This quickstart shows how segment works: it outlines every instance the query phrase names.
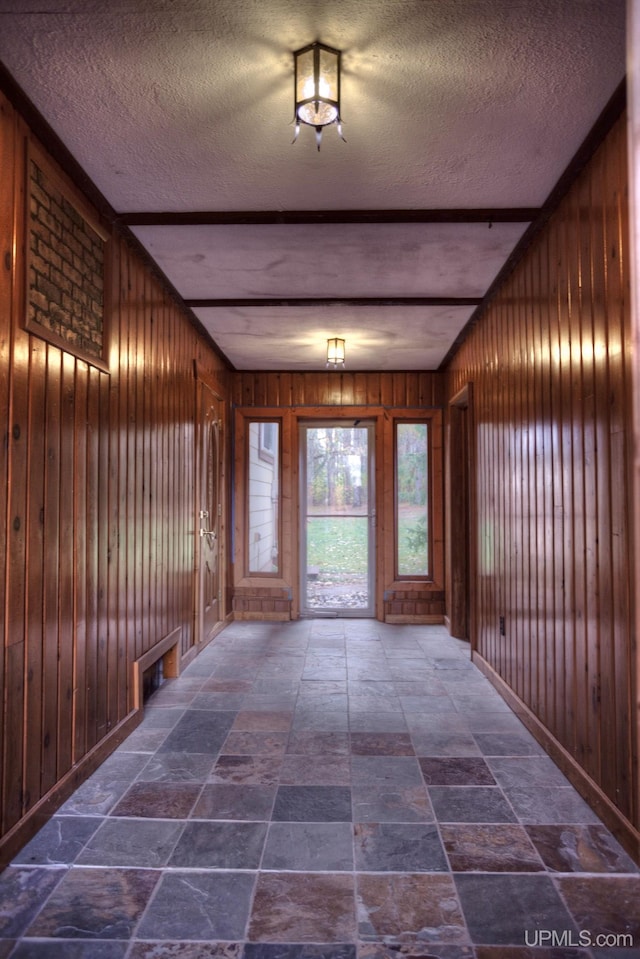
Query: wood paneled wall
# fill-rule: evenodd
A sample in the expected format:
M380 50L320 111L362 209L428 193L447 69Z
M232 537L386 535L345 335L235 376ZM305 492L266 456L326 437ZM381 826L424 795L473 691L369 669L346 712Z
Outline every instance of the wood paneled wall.
M25 144L30 133L10 104L0 97L0 418L4 437L0 449L0 509L7 522L0 523L0 649L0 687L2 694L0 785L0 860L5 861L41 821L40 817L76 785L106 753L138 717L133 712L132 663L176 630L183 655L194 646L194 442L196 394L194 360L224 387L226 372L221 361L131 245L110 229L111 285L106 319L110 337L107 373L25 331L24 223Z
M550 747L593 787L591 794L635 826L640 826L637 802L637 701L632 601L631 393L632 387L629 311L626 133L624 117L619 120L519 264L497 294L449 366L448 397L473 382L474 407L472 413L477 513L473 519L477 573L475 647L490 672L509 686L549 738ZM500 617L504 617L504 636L499 632Z
M443 376L432 372L344 372L330 371L325 373L245 372L234 373L231 398L234 405L240 407L277 407L282 408L312 406L368 406L420 408L442 407L443 403Z

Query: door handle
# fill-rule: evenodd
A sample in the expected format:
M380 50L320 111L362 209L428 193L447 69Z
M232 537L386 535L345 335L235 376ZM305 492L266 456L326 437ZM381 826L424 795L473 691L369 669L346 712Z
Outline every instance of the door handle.
M211 537L215 540L217 537L216 530L210 530L200 529L199 534L201 538L206 536Z

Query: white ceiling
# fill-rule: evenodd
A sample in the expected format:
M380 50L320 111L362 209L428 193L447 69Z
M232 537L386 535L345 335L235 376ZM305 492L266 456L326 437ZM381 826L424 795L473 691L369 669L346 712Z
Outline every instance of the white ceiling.
M237 369L323 369L327 336L347 338L347 369L437 369L528 226L533 210L541 207L619 84L625 73L625 0L242 0L0 0L0 60L176 288ZM342 111L346 144L329 128L317 153L313 131L304 127L293 146L293 50L317 39L343 50Z

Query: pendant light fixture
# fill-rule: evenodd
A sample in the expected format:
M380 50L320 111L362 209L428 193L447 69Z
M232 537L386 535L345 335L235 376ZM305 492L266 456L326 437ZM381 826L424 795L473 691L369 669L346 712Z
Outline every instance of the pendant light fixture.
M344 369L345 365L345 339L338 337L334 337L327 340L327 358L326 367L336 369L340 368Z
M298 136L301 123L315 127L317 147L319 152L324 128L335 123L339 134L343 140L340 112L340 86L341 52L318 42L314 42L294 52L294 114L295 130L294 143Z

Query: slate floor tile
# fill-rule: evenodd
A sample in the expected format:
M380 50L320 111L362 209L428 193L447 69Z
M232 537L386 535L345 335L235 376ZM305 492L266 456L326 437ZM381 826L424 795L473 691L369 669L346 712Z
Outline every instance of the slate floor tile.
M298 709L294 714L292 729L294 733L306 731L327 732L348 732L350 725L349 714L345 709L333 710L314 710Z
M406 717L403 712L395 712L368 711L366 712L356 712L349 715L349 727L351 731L366 732L407 732L408 728Z
M638 872L638 868L609 832L602 825L534 825L525 827L548 870L560 872L617 873Z
M283 785L278 788L272 819L274 821L323 822L350 822L352 817L350 788L342 786Z
M518 818L523 824L558 824L569 823L598 824L598 818L594 812L573 788L559 788L548 786L517 787L504 787L504 791Z
M242 869L255 869L259 866L267 830L267 824L263 822L247 822L243 821L223 822L215 822L203 820L187 822L168 863L173 868Z
M274 785L278 783L282 764L282 756L266 755L221 755L214 765L209 777L209 783L231 783L247 785Z
M14 939L22 934L44 902L67 873L65 869L29 868L14 865L7 868L0 875L0 939Z
M479 757L430 757L418 759L424 780L427 785L495 785L496 782L486 761Z
M218 753L233 723L236 714L232 711L214 711L189 709L167 736L158 752L194 753L214 755Z
M535 755L526 757L488 757L487 762L497 781L503 787L517 787L526 785L543 786L552 786L558 788L565 788L571 785L559 768L549 757Z
M243 947L241 943L221 942L190 942L182 940L177 941L155 942L134 942L131 947L131 951L127 954L127 959L242 959Z
M62 816L94 816L105 817L115 805L128 790L131 784L131 776L122 780L96 781L91 779L82 784L60 808L57 813Z
M287 755L283 760L280 772L280 782L284 784L349 785L351 781L351 769L349 757L328 756L330 757L315 755L312 763L307 756Z
M449 943L464 942L469 939L453 879L447 875L405 875L384 876L378 875L357 875L357 886L359 935L362 940L375 939L386 941L396 938L401 940L401 955L429 956L441 954L432 952L428 944L432 942ZM379 957L385 954L368 952L364 955ZM412 951L412 947L419 946L419 951Z
M243 731L231 731L221 749L221 754L236 755L268 755L282 757L286 750L288 738L286 733Z
M357 872L441 872L449 870L437 827L432 824L398 823L357 823L354 830L355 862Z
M183 828L182 822L168 821L121 819L106 819L76 860L79 865L97 865L104 866L161 868L166 865Z
M571 930L577 935L577 928L552 882L546 875L490 874L470 874L456 873L454 877L464 916L473 942L483 944L523 946L527 935L533 936L537 930Z
M258 878L249 928L248 940L252 942L295 943L351 943L355 941L356 928L354 902L354 880L352 875L327 873L262 873Z
M169 735L170 729L159 727L153 728L140 725L127 739L127 752L154 753Z
M610 946L606 946L602 948L592 948L590 951L591 955L590 959L639 959L640 953L640 949L637 945L629 948L617 948Z
M382 732L374 733L356 732L351 733L351 751L354 756L415 756L412 740L408 733L388 733Z
M270 827L262 861L262 870L294 870L303 872L326 871L333 872L354 870L352 827L350 823L342 822L273 822Z
M550 947L550 948L535 946L530 947L524 946L478 946L476 950L476 959L592 959L589 952L580 948L576 948L569 946ZM532 935L530 941L535 943L535 936ZM614 955L609 955L608 959L616 959Z
M496 787L470 786L434 786L427 788L438 822L459 823L516 822L516 816L501 790Z
M425 731L412 728L411 737L416 754L421 757L453 757L480 756L480 750L475 740L470 732L458 731L449 728L448 724L445 730L434 730L430 728Z
M185 711L185 707L181 706L171 707L154 707L148 704L145 708L145 714L139 728L144 728L148 729L155 728L170 729L174 727L182 717ZM121 750L126 751L128 740L125 740L121 745L114 755Z
M74 817L56 816L43 826L30 842L15 856L14 863L35 864L72 864L82 849L101 824L101 819L97 817Z
M352 783L390 784L400 786L423 785L423 780L417 758L406 756L361 756L357 755L352 757Z
M592 931L597 934L627 935L631 937L634 946L640 948L640 875L626 876L604 876L586 877L575 875L557 878L556 883L579 929Z
M475 871L484 872L536 872L545 870L543 864L523 826L508 824L466 824L458 823L454 825L441 824L442 840L451 868L455 872Z
M348 732L330 731L312 731L299 730L291 733L287 747L286 754L310 756L320 755L326 757L350 757L350 740Z
M273 732L289 732L292 721L292 712L288 710L241 710L236 715L232 727L234 731Z
M475 732L475 738L483 754L487 756L524 756L543 755L543 749L527 731L521 733Z
M255 880L255 873L224 871L220 872L188 870L165 873L155 895L136 932L137 939L164 940L184 940L209 942L213 940L243 940L245 932Z
M254 785L246 785L231 783L213 783L205 786L200 794L191 814L191 819L269 821L276 794L276 786Z
M198 683L196 687L185 685L187 678L183 677L179 685L173 685L169 681L153 694L149 701L149 705L155 707L165 707L188 706L191 702L199 690L201 683Z
M523 740L531 745L533 738L526 728L517 716L511 712L482 710L473 712L458 713L459 720L465 723L468 729L475 734L486 734L501 736L505 734L510 736L515 735L519 740ZM528 754L536 755L534 750ZM510 753L496 753L501 755Z
M395 786L391 784L380 785L366 783L352 785L353 818L355 822L432 822L436 819L425 787L420 785L414 786Z
M28 937L49 937L71 939L129 939L143 912L160 877L160 873L154 870L134 869L98 869L73 867L56 887L40 912L27 930Z
M71 940L67 939L53 940L34 940L24 939L18 944L17 948L11 955L11 959L123 959L128 954L129 942L125 940L121 941L115 940ZM0 958L5 959L9 954L0 949Z
M347 690L347 681L301 681L297 686L298 695L301 700L309 696L313 697L320 696L324 696L328 694L346 694Z
M246 694L237 692L204 692L201 690L193 699L190 705L191 710L226 711L235 711L241 707L245 699Z
M300 943L246 943L243 959L356 959L356 944L337 943L333 944Z
M404 941L401 935L396 938L385 937L384 942L362 942L358 944L358 959L414 959L468 959L475 959L475 949L469 945L453 945L438 943L425 944L421 939L412 944Z
M147 762L137 776L138 782L179 783L196 783L201 784L207 781L208 776L215 760L215 756L209 753L156 752Z
M117 817L124 817L174 819L187 819L202 788L196 784L145 782L137 782L132 785L110 815Z
M236 693L247 693L251 691L254 685L252 681L239 679L219 679L212 677L204 682L201 687L201 692Z

